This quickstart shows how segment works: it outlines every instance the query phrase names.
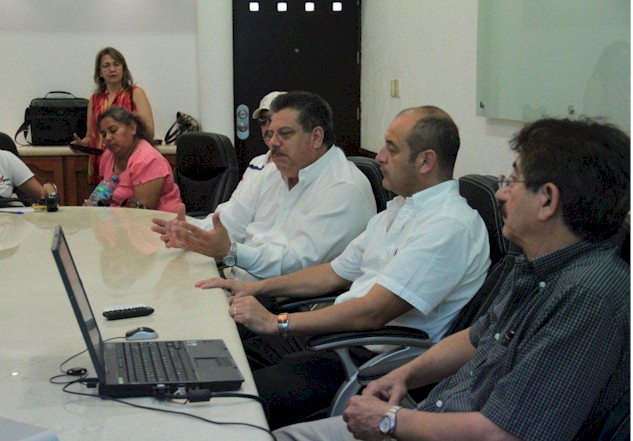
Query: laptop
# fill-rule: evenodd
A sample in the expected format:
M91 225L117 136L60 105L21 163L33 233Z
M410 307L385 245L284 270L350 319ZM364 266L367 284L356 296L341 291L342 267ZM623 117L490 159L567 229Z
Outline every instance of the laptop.
M223 340L144 341L132 342L104 342L62 229L58 224L55 229L51 249L93 364L97 374L99 395L113 397L161 396L174 393L178 390L193 391L197 390L222 391L238 390L244 380Z

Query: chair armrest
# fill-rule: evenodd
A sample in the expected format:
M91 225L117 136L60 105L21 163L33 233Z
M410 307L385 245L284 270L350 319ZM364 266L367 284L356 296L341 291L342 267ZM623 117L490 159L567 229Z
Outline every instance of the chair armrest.
M327 303L333 303L337 297L336 295L327 295L327 296L315 298L305 299L299 300L289 299L285 301L279 302L279 306L280 310L289 311L291 312L299 310L302 308L307 307L318 304Z
M399 359L387 361L365 367L361 367L358 371L357 378L358 383L362 385L366 385L370 382L378 379L399 367L407 363L417 357L419 355L413 355L408 359Z
M427 333L423 331L411 328L395 326L387 326L382 328L374 330L322 334L309 339L306 344L306 348L310 350L315 350L338 349L352 346L375 345L382 345L405 346L427 348L432 345Z
M340 294L347 292L347 289L342 289L333 291L321 296L310 298L302 298L300 299L283 297L278 300L278 306L280 311L297 312L315 309L316 306L324 304L332 304Z

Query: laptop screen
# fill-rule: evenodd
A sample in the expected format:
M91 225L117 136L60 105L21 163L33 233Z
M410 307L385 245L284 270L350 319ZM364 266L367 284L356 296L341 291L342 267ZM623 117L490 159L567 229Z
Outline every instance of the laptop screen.
M55 226L53 241L51 249L56 262L82 333L85 340L97 374L100 379L104 378L104 368L103 341L81 280L80 278L61 226Z

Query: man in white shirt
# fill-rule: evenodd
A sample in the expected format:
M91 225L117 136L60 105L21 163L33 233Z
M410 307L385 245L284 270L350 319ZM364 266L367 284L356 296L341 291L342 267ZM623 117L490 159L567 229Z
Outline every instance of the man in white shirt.
M14 194L14 190L18 189L34 202L44 198L49 194L57 192L56 186L50 183L40 184L26 164L23 163L20 158L6 150L0 150L0 197L9 198Z
M348 245L340 256L332 261L284 276L251 283L216 278L198 282L201 288L221 287L232 291L229 312L236 322L259 334L243 341L260 395L268 406L269 425L273 428L298 421L328 404L344 377L341 366L332 354L304 351L303 346L308 336L330 332L376 329L388 324L406 326L426 331L434 343L442 337L457 314L483 284L490 263L488 235L482 219L459 194L458 182L451 178L460 143L458 130L449 115L437 107L425 106L405 110L396 117L385 134L385 144L376 157L381 166L384 187L399 195L387 204L387 209L372 218L365 231ZM333 305L315 311L276 315L268 311L257 301L256 296L269 295L310 298L339 289L348 289ZM359 350L355 355L363 359L370 358L371 352Z
M232 276L241 280L256 280L286 274L320 263L329 261L341 253L345 246L365 228L368 221L376 212L375 200L368 180L334 143L333 121L330 105L317 95L306 92L290 92L277 96L272 103L273 116L267 133L271 136L268 145L274 164L263 168L255 186L229 202L203 220L186 222L183 208L174 220L153 219L152 230L160 234L167 247L184 248L210 256L232 267Z

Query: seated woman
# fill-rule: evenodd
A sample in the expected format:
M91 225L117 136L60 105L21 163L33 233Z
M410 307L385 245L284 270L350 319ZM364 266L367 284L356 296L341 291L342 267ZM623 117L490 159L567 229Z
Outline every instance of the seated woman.
M113 106L102 113L98 119L98 125L101 136L106 146L106 150L100 159L99 169L101 173L100 179L109 178L113 175L118 175L119 183L114 192L110 206L114 207L121 206L123 202L134 197L146 208L172 212L176 213L181 203L180 190L174 181L172 169L166 158L150 144L150 139L145 123L135 114L130 112L123 107Z
M43 199L49 194L58 192L56 186L51 183L46 183L42 186L27 165L22 162L21 159L10 152L5 150L0 150L0 197L11 198L16 188L33 202L37 202L41 199Z

